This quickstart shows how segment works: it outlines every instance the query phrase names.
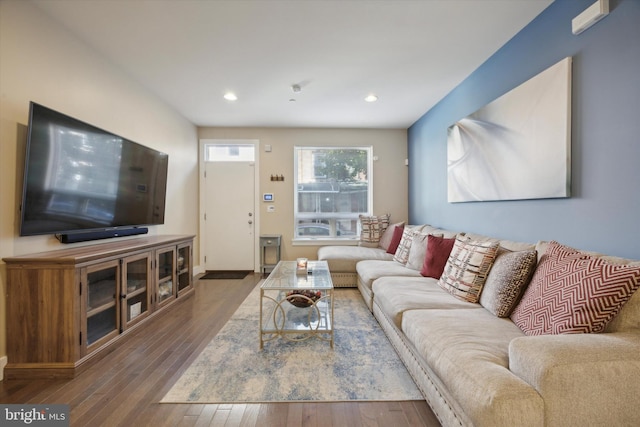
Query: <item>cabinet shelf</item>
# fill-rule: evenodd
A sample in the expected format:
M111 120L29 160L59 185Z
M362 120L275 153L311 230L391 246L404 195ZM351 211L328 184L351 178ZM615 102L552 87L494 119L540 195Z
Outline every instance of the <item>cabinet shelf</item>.
M134 291L129 291L127 292L126 297L127 299L131 299L139 295L146 293L147 289L145 288L141 288Z
M131 294L140 290L145 290L147 286L147 281L146 279L142 279L134 280L129 279L127 282L127 295Z
M87 301L87 307L98 307L116 300L116 292L117 280L104 280L94 283L88 282Z
M105 303L94 308L95 307L88 307L86 316L89 317L95 316L95 315L100 313L113 307L117 304L114 300L113 302Z

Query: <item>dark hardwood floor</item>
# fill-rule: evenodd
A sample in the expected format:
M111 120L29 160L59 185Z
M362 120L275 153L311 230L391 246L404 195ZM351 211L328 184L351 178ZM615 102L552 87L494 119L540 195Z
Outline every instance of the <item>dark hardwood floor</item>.
M196 281L195 292L177 303L166 312L153 317L133 331L110 353L71 380L5 380L0 383L0 403L70 404L71 426L337 426L436 426L440 425L425 401L390 402L286 403L258 404L162 404L158 403L200 352L222 327L259 280L260 275L250 275L242 280L220 280Z

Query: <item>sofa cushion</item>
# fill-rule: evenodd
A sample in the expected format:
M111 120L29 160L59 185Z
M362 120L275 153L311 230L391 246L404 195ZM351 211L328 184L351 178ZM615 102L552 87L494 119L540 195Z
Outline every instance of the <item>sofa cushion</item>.
M602 332L608 323L621 309L640 285L640 267L610 263L601 257L588 254L552 241L540 262L529 287L511 316L514 322L528 335Z
M374 281L372 285L374 301L385 315L400 329L403 314L408 310L425 309L448 309L479 308L479 305L460 300L451 295L439 287L436 279L419 276L417 277L382 277Z
M535 244L527 242L514 241L503 239L497 239L497 238L474 233L465 233L465 236L472 240L484 242L499 242L500 246L508 250L513 251L518 251L535 249Z
M427 249L424 261L420 272L422 276L438 279L441 277L445 266L452 249L455 242L455 238L447 238L430 235L428 237Z
M498 242L494 241L481 242L476 240L470 240L463 236L458 236L445 266L443 273L438 282L441 287L453 295L461 299L471 302L478 302L481 291L489 271L496 257L498 248Z
M541 418L544 410L544 402L535 389L509 370L509 360L508 353L510 340L524 336L523 332L508 319L496 317L483 308L476 305L473 309L439 309L409 310L405 312L402 321L402 330L438 378L442 379L446 384L446 389L474 425L504 425L500 420L511 419L511 425L543 425ZM521 423L512 423L518 417ZM518 414L514 415L514 409Z
M380 239L379 243L379 247L383 249L389 253L394 253L401 238L402 232L404 228L404 221L399 223L391 224L384 232ZM395 243L395 247L391 251L391 245ZM396 241L396 234L399 234Z
M445 238L454 238L458 235L464 235L465 233L448 230L438 228L428 225L423 225L420 230L421 233L434 235L441 236Z
M513 252L501 249L489 273L481 294L479 302L488 310L495 315L499 317L508 317L519 301L531 278L537 262L537 252L534 250Z
M370 216L360 215L359 219L361 226L360 241L368 243L378 243L383 234L388 227L390 222L390 215L388 214L378 216Z
M356 266L356 271L362 284L370 290L372 287L372 283L377 279L388 276L399 277L420 277L420 273L392 260L362 260Z
M337 272L345 272L356 273L356 263L362 260L391 260L394 255L387 254L385 250L380 248L374 248L359 246L323 246L318 249L318 259L327 261L329 268L332 273Z

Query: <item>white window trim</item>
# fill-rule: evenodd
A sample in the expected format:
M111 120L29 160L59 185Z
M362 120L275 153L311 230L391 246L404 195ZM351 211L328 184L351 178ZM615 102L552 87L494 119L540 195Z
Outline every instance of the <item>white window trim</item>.
M359 234L355 236L341 237L330 237L326 238L318 237L296 237L298 197L297 185L298 169L298 149L317 149L321 150L342 149L355 149L366 150L368 153L367 157L368 193L367 207L368 213L360 213L363 215L372 215L373 209L373 159L374 155L373 150L373 146L296 146L294 148L294 170L293 189L294 196L293 215L294 217L292 246L315 246L336 245L353 246L359 244Z
M296 238L294 237L291 242L293 246L358 246L360 241L359 237L341 238L326 238L300 237Z

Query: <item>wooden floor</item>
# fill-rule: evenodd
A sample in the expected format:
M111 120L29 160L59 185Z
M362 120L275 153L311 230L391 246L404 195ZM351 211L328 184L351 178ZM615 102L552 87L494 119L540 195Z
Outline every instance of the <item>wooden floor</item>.
M165 313L159 314L131 332L116 349L72 380L7 380L0 382L0 403L70 404L71 426L308 426L436 426L440 425L425 401L397 402L284 403L262 404L162 404L158 403L200 352L222 327L259 280L260 275L250 275L242 280L218 280L196 281L196 291L191 296L179 301Z

